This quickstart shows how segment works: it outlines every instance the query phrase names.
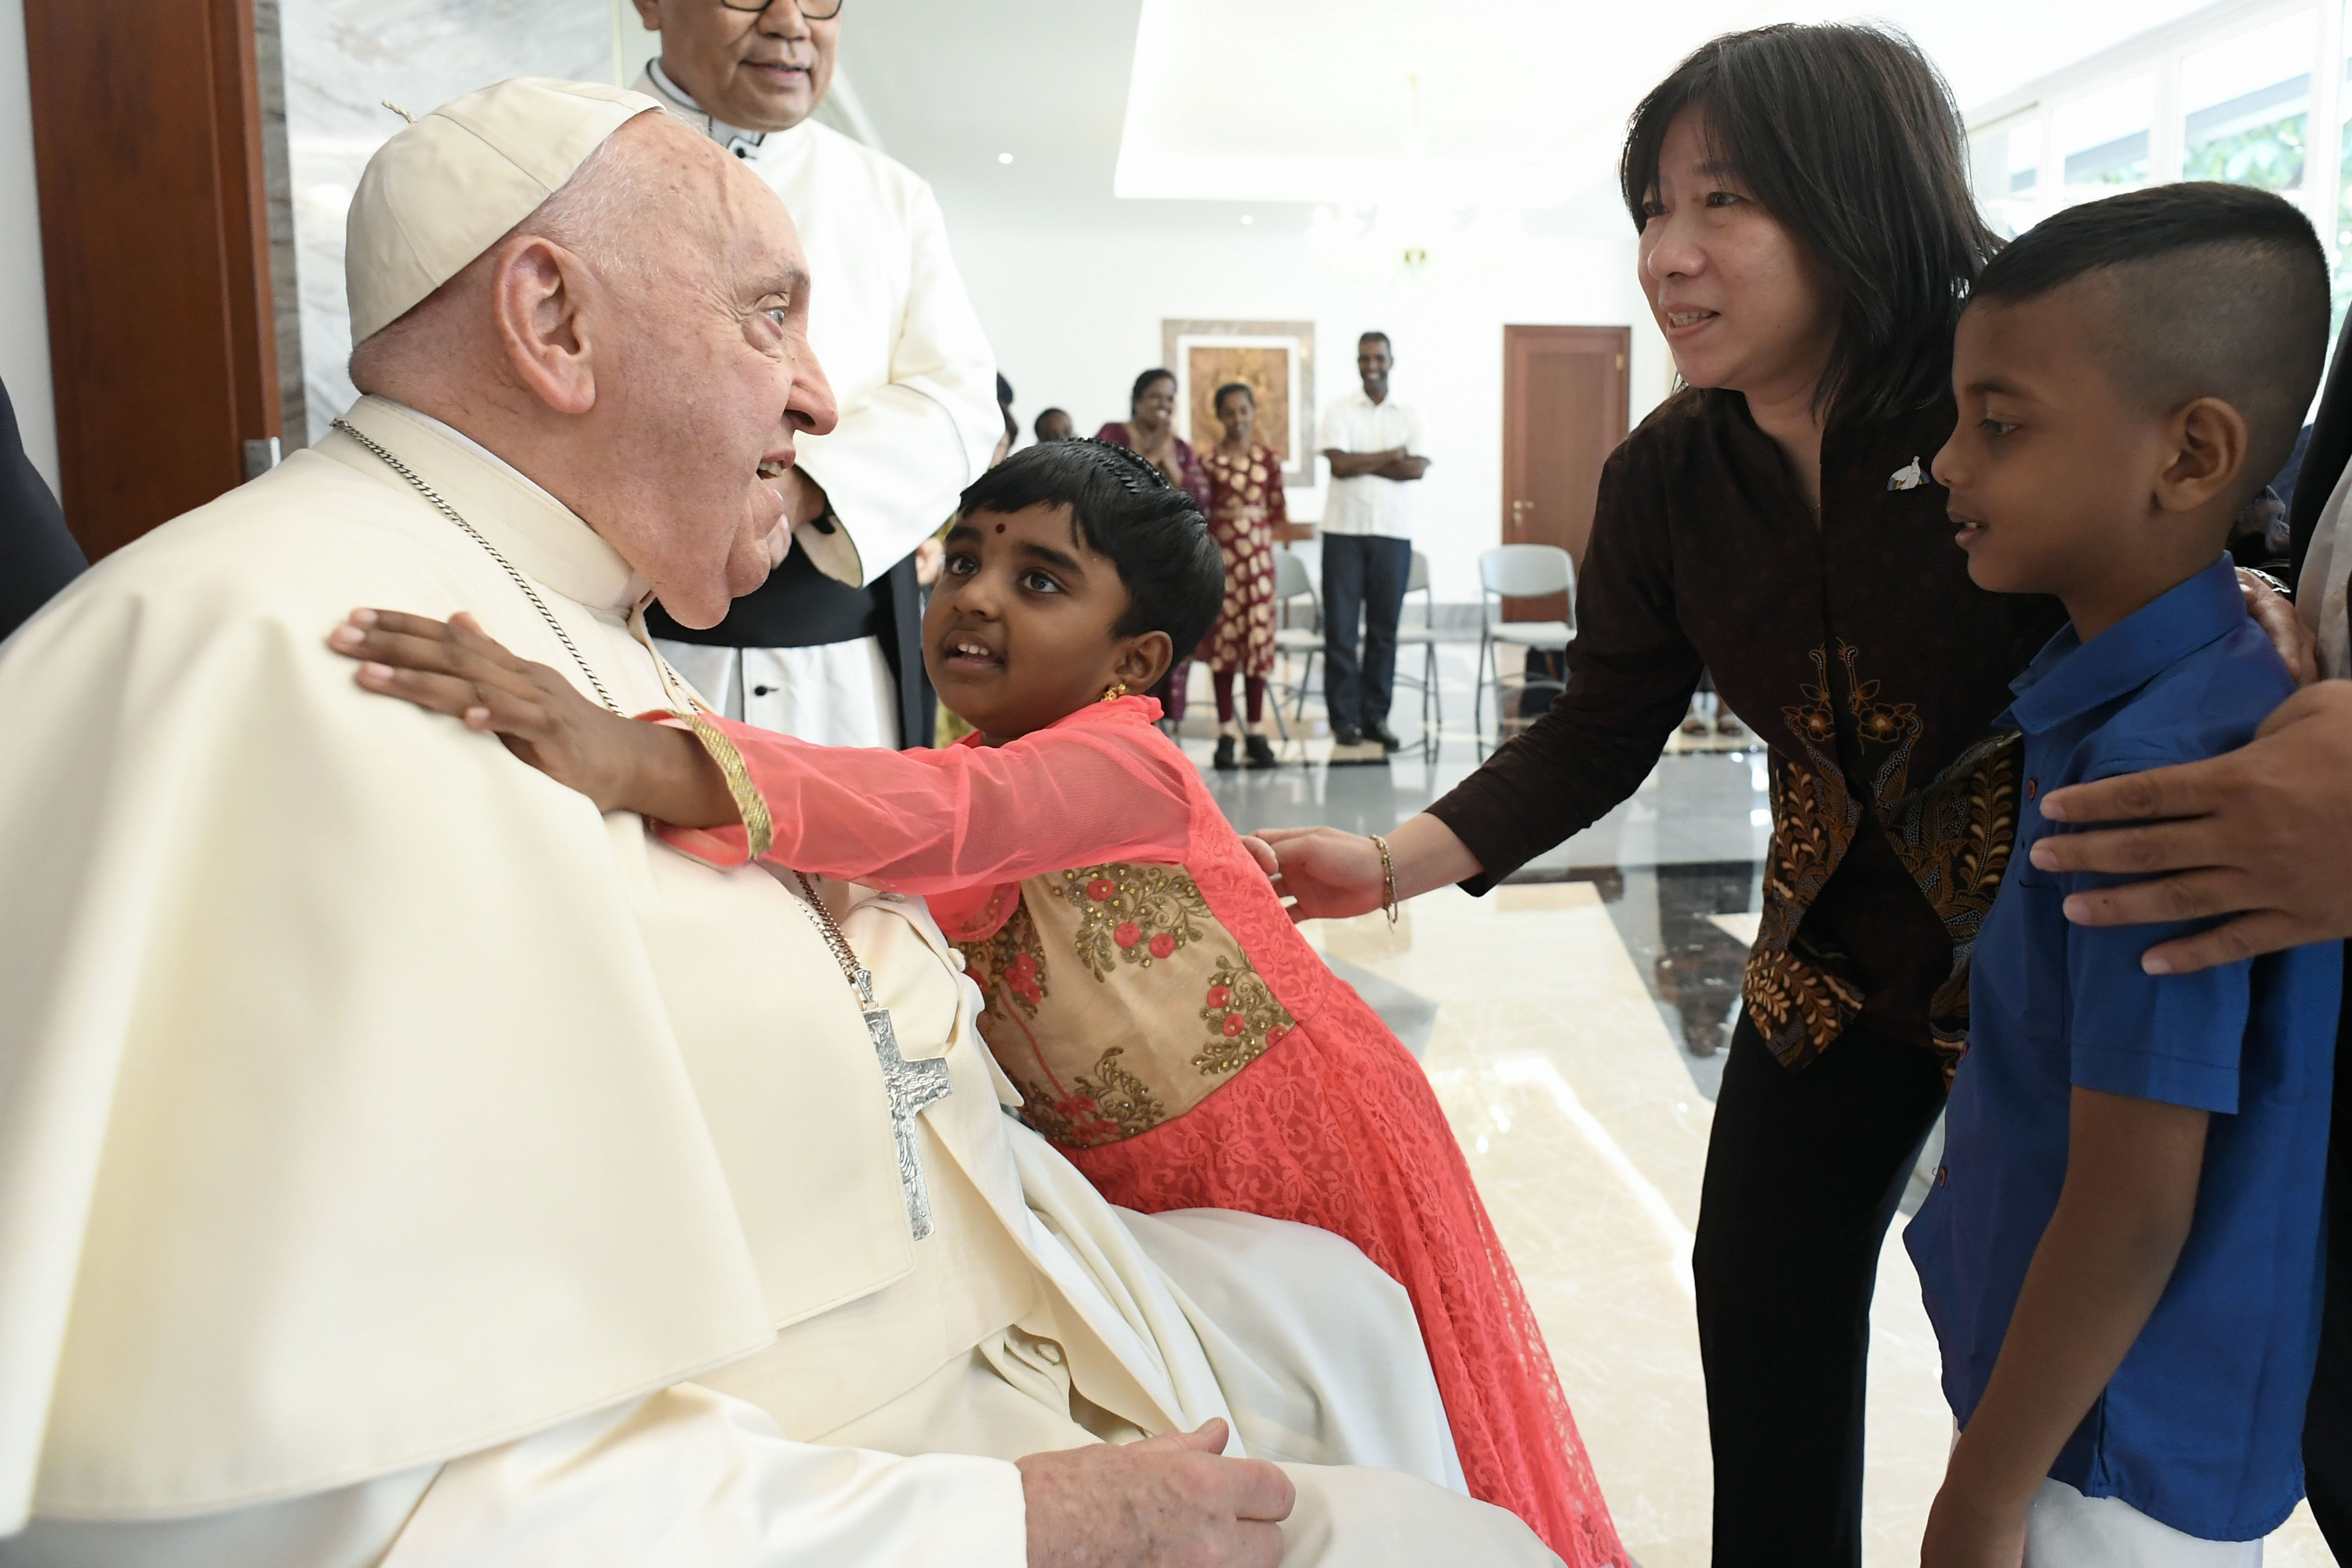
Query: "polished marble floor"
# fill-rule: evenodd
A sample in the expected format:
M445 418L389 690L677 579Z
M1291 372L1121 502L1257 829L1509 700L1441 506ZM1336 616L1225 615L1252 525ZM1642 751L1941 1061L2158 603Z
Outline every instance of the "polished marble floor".
M1716 1088L1759 903L1758 865L1769 837L1760 754L1729 742L1667 755L1629 801L1482 900L1448 888L1408 903L1394 931L1378 915L1304 928L1338 973L1358 987L1423 1061L1536 1309L1622 1535L1643 1568L1702 1568L1708 1559L1710 1464L1688 1261ZM1898 1232L1889 1234L1873 1316L1864 1558L1871 1568L1912 1564L1950 1438L1934 1341ZM1307 761L1257 773L1209 771L1213 727L1196 719L1184 740L1238 827L1324 824L1380 832L1417 811L1477 764L1481 750L1466 728L1447 732L1432 755L1412 749L1383 765L1328 767L1328 741L1306 740ZM2267 1542L2270 1568L2316 1568L2333 1562L2305 1509ZM1465 657L1445 698L1448 715L1470 712Z

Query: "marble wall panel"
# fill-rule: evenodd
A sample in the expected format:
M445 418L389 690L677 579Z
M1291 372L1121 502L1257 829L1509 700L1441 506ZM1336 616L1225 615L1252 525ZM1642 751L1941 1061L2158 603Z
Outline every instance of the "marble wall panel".
M313 441L356 397L345 368L352 345L343 279L344 225L351 196L368 159L404 122L381 103L387 99L419 115L475 89L520 74L613 82L624 37L639 32L623 0L279 0L279 34L286 102L286 134L292 198L305 414Z

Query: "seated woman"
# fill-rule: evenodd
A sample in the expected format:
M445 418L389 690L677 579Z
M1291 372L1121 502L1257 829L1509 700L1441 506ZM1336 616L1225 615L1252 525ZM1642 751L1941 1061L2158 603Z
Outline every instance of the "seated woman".
M943 700L977 728L955 747L903 752L821 747L699 715L686 728L621 721L465 626L362 611L361 683L499 733L519 755L609 809L640 811L676 846L718 864L753 858L925 896L987 997L982 1031L1024 1102L1021 1112L1114 1202L1147 1212L1213 1205L1318 1226L1349 1239L1405 1288L1413 1301L1472 1495L1517 1512L1570 1565L1625 1562L1538 1331L1425 1076L1377 1016L1309 948L1189 760L1155 728L1158 705L1139 695L1220 611L1220 559L1199 507L1131 451L1098 442L1066 442L1024 450L967 489L924 626L925 660Z

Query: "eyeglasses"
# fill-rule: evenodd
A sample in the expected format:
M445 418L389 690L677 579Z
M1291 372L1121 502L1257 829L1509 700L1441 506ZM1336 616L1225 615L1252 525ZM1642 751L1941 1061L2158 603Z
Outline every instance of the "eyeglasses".
M803 17L812 21L831 20L839 15L845 0L797 0L798 9ZM748 4L741 0L719 0L723 8L739 13L759 15L770 9L776 0L761 0L756 4Z

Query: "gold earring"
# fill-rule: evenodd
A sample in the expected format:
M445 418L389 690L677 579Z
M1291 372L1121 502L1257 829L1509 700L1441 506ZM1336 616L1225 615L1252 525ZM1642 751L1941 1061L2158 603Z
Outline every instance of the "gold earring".
M1123 681L1117 681L1106 689L1099 700L1107 702L1118 700L1127 694L1128 689Z

